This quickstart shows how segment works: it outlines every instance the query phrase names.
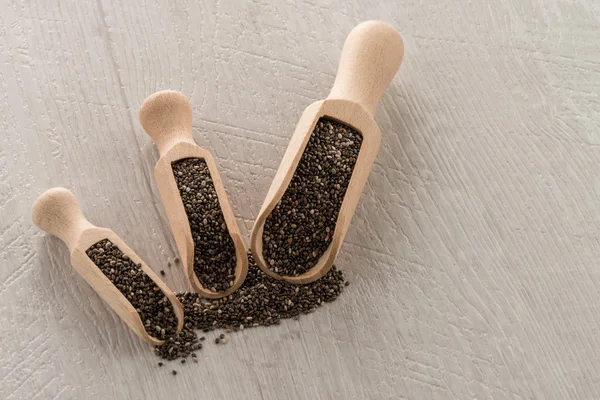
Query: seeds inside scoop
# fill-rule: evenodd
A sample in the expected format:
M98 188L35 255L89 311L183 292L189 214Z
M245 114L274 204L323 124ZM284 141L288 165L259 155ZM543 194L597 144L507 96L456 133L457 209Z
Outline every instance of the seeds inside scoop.
M357 131L337 121L323 117L317 122L288 187L279 202L266 219L263 232L263 252L266 262L270 269L283 276L299 276L314 266L330 245L338 216L362 143L362 135Z
M203 159L195 158L187 158L173 162L172 167L174 175L185 209L188 219L194 244L194 272L203 287L218 292L224 291L231 286L235 278L236 255L234 243L227 228L210 172L206 163Z
M172 304L150 277L141 269L141 264L136 264L107 238L91 246L86 252L87 256L94 262L102 272L117 288L127 299L137 311L148 334L153 337L163 340L175 334L178 323Z

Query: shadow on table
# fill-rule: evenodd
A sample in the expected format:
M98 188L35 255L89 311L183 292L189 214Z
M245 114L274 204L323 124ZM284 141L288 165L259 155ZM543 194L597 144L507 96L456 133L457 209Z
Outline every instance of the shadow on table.
M368 180L363 192L344 245L340 254L340 267L349 271L355 278L371 280L381 273L387 274L388 269L405 268L399 260L412 251L404 228L415 224L411 219L416 200L414 196L422 182L419 178L419 166L422 162L422 151L428 151L418 147L413 137L424 128L414 115L412 103L419 103L417 90L411 88L410 83L401 80L400 84L394 83L387 88L379 104L375 118L381 131L382 143Z

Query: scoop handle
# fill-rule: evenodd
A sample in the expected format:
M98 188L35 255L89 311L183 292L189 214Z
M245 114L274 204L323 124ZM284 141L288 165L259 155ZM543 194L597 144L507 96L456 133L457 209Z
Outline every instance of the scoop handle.
M392 26L385 22L372 20L363 22L355 27L348 36L343 47L336 78L328 99L343 99L352 101L361 105L373 116L377 105L383 94L384 90L396 73L403 59L404 49L402 37Z
M32 215L34 224L43 230L58 237L65 242L71 251L75 248L78 239L83 231L86 229L94 227L84 216L74 195L67 189L60 187L55 187L41 194L36 200L32 209Z
M141 106L139 113L139 119L144 129L157 145L161 156L165 155L175 144L182 142L187 142L195 145L192 134L192 111L190 103L187 97L180 92L169 90L163 90L155 93L148 97Z

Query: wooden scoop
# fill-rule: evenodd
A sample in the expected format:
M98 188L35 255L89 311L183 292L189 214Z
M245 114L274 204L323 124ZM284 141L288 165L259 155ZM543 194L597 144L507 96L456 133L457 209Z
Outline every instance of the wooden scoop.
M176 316L178 320L177 332L181 331L184 320L183 308L174 294L161 280L112 230L94 226L83 215L76 199L70 191L64 188L57 187L49 190L39 196L33 206L33 222L40 228L58 237L67 244L71 254L71 264L84 279L133 331L137 336L154 345L159 345L164 342L148 334L138 313L132 305L113 283L102 272L87 255L86 251L93 245L107 238L136 264L141 264L143 272L150 277L172 304Z
M391 81L400 66L404 52L403 41L399 33L390 25L381 21L367 21L360 24L351 31L344 44L337 75L332 89L327 99L313 103L305 110L300 119L259 213L251 234L250 245L253 256L260 268L267 274L277 279L282 279L295 284L304 284L314 281L323 276L331 269L347 231L362 191L379 148L381 139L380 131L374 119L375 110L385 88ZM362 134L363 140L357 160L339 212L331 244L313 267L303 274L295 277L281 276L269 268L263 256L263 233L265 221L283 196L292 178L316 123L322 117L329 117L353 128Z
M208 151L196 145L192 135L192 112L190 103L184 95L175 91L160 91L148 97L140 108L139 119L144 129L157 145L160 153L160 158L155 167L155 177L166 213L172 229L177 247L181 257L189 280L196 291L206 298L219 298L229 295L241 286L247 274L248 266L247 252L214 159ZM233 285L223 292L216 292L202 286L194 271L194 243L188 219L173 172L171 163L186 158L199 158L205 161L209 169L228 231L234 243L236 254L235 276Z

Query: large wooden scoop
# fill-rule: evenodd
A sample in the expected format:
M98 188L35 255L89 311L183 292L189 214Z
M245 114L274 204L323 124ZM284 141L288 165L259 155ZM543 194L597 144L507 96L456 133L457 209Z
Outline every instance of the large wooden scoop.
M262 270L270 276L296 284L309 283L323 276L331 269L349 226L360 196L379 148L381 139L380 131L374 119L375 109L386 87L391 81L400 66L403 56L403 41L399 33L390 25L381 21L368 21L360 24L351 31L344 44L337 75L332 90L326 99L312 104L303 112L259 213L251 234L250 245L254 259ZM360 132L364 138L337 219L335 229L329 246L313 267L301 275L293 277L279 275L269 268L263 255L263 237L265 221L281 199L294 175L296 169L317 122L323 116L340 122Z
M172 231L189 280L196 291L207 298L219 298L229 295L240 287L246 277L248 266L247 253L232 209L219 174L215 160L209 152L196 144L192 135L192 112L189 100L182 94L175 91L160 91L148 97L140 108L139 117L142 126L159 148L160 158L155 167L155 178ZM196 158L203 159L208 167L228 231L235 246L236 264L233 285L223 292L217 292L203 286L194 271L195 246L187 214L173 172L172 163L186 158ZM198 249L205 252L211 249Z
M86 252L91 246L105 239L109 240L134 262L141 265L143 272L156 284L171 303L178 321L177 332L182 329L184 318L183 308L172 291L165 284L123 240L111 230L95 226L88 221L83 215L76 199L70 191L64 188L57 187L49 190L40 195L34 204L32 212L35 225L47 232L59 237L68 246L71 256L71 264L84 279L133 331L137 336L154 345L159 345L164 342L148 334L137 311L122 293L103 273L88 256Z

